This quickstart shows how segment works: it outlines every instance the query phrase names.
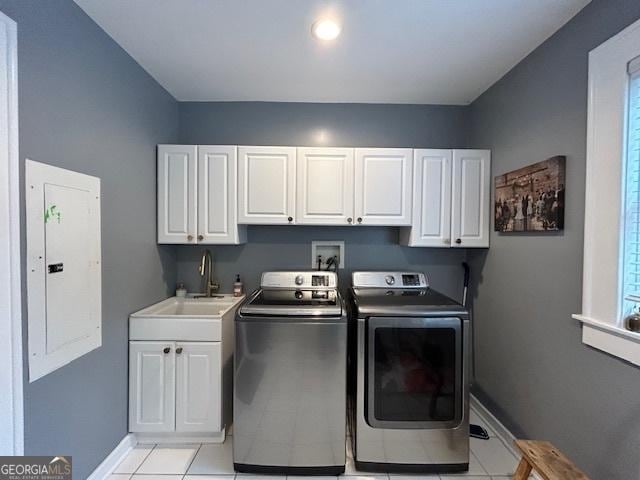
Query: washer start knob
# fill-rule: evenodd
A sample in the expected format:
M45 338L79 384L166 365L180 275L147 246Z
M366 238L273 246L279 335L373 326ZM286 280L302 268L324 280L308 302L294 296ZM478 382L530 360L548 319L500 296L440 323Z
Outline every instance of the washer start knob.
M390 275L386 275L385 277L385 281L387 284L388 285L392 285L395 283L395 279L394 276Z

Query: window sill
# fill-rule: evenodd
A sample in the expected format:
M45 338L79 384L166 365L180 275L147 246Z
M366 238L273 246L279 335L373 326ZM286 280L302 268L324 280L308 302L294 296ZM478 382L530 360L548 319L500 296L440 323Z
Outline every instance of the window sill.
M582 338L583 343L625 360L635 365L640 366L640 333L632 332L618 326L578 314L573 314L573 318L580 321L583 325Z

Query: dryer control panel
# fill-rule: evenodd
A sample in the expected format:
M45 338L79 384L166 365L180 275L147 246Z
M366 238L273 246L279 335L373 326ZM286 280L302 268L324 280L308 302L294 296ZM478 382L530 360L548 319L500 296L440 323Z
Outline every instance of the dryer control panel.
M415 288L427 288L429 285L424 273L416 272L353 272L352 277L352 286L355 288L387 288L385 289L396 288L406 289Z

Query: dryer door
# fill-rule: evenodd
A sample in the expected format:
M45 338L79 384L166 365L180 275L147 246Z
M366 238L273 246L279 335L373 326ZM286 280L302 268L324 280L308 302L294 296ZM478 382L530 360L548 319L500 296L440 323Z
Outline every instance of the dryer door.
M367 320L366 343L366 376L365 399L367 423L372 427L410 429L453 428L461 423L463 414L463 336L461 319L454 317L416 318L398 317L371 317Z

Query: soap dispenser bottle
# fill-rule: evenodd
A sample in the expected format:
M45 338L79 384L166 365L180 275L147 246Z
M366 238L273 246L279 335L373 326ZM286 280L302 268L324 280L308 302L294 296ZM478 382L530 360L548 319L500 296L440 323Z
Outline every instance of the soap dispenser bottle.
M236 279L234 283L233 292L234 297L240 297L243 293L243 284L240 278L240 274L236 274Z

